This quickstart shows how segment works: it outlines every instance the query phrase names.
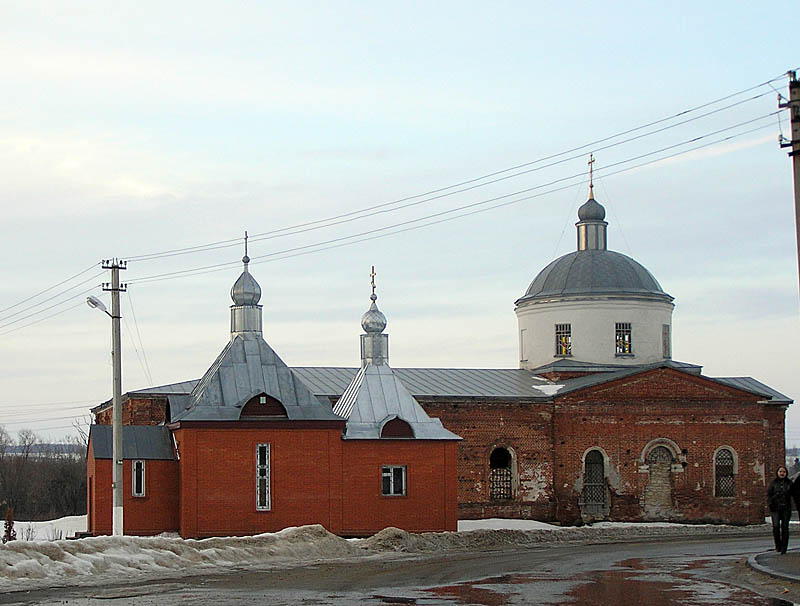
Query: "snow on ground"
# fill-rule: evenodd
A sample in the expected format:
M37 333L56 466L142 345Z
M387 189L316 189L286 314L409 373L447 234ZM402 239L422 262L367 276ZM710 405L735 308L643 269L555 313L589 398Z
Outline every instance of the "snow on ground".
M146 578L182 577L233 567L267 567L306 564L314 560L369 557L395 557L398 552L413 554L508 549L573 541L627 541L718 536L768 536L768 525L740 527L706 525L601 523L582 527L560 527L530 520L494 519L459 521L459 532L412 534L396 528L387 528L367 539L347 540L330 533L320 525L307 526L247 537L225 537L196 540L163 535L156 537L91 537L79 540L48 540L49 537L68 536L87 527L85 515L46 522L17 522L18 540L0 546L0 592L54 585L92 585L129 579L133 582ZM24 540L26 527L36 530L35 540Z
M71 516L49 521L39 522L35 522L15 521L14 528L16 532L18 540L24 540L51 541L73 537L79 532L85 532L87 529L87 515L81 515L79 516Z
M548 529L552 530L561 528L558 526L533 520L508 519L490 518L491 519L473 520L459 520L458 525L458 531L485 530L497 530L501 529L516 530L537 530Z

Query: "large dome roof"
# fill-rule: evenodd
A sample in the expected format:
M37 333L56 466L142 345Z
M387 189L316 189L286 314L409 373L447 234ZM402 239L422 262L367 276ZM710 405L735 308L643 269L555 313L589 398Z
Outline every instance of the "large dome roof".
M612 294L658 296L670 302L673 298L662 290L661 286L648 270L632 258L617 252L601 249L586 249L567 254L550 263L535 278L524 295L516 303L532 299L562 296Z

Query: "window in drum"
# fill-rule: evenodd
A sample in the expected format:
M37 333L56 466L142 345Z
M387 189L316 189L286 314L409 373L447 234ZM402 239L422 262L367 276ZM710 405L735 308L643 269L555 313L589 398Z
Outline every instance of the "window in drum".
M628 355L632 354L632 336L631 323L616 323L615 333L616 339L616 348L615 353L618 355Z
M270 444L258 444L256 456L256 510L268 511L271 510L270 471Z
M497 448L490 454L490 500L504 500L511 499L513 495L512 486L512 480L513 476L512 467L512 457L508 450L504 448Z
M730 449L726 448L722 448L716 453L714 462L715 468L715 496L721 498L731 498L735 497L734 455Z
M572 355L571 348L572 343L571 340L571 324L555 324L555 345L556 355L561 356L568 356Z
M134 460L132 463L132 496L137 497L145 497L145 460Z
M662 327L662 345L663 357L667 359L671 358L671 346L670 329L670 325L664 324Z
M382 496L406 496L406 466L382 466Z

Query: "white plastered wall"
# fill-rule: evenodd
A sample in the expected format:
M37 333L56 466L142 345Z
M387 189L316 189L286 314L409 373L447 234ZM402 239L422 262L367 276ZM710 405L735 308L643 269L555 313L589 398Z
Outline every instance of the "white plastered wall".
M670 326L670 338L669 351L671 350L673 304L663 301L632 297L577 297L570 299L557 299L545 301L523 302L515 309L518 318L520 353L520 368L535 368L563 358L555 355L555 324L571 324L572 354L568 359L603 364L636 365L659 362L665 359L663 347L662 330L663 325ZM632 356L617 356L615 345L616 338L615 327L618 322L630 322L632 331Z

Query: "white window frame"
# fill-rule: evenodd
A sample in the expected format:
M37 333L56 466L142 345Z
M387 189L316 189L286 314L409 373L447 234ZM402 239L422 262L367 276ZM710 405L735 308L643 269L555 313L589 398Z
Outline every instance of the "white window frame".
M382 465L381 472L381 494L385 497L402 497L407 495L407 466L403 465ZM402 485L399 493L395 485L395 470L401 470ZM385 492L384 480L389 479L389 492Z
M255 482L256 510L261 511L271 511L271 448L269 443L262 443L256 445L255 476ZM261 458L262 448L264 453L263 459L265 463L261 464L262 456Z
M132 482L131 487L131 493L133 497L146 497L146 468L144 460L132 460L131 477ZM141 467L141 491L136 491L137 481L137 467Z

